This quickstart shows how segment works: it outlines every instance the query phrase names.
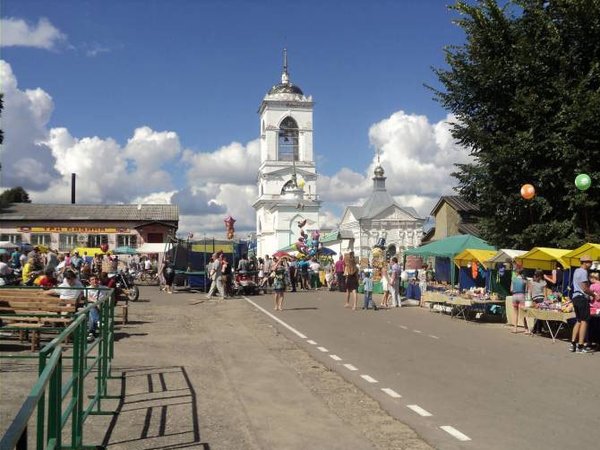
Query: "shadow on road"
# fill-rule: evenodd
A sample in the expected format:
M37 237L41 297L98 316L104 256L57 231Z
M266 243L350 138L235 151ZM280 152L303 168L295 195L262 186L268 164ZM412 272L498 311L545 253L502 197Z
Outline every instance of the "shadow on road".
M123 370L121 385L121 400L107 430L102 446L114 446L121 445L129 449L141 448L159 450L186 448L197 448L210 450L210 444L201 441L199 421L195 391L183 366L173 366L169 367L142 367Z

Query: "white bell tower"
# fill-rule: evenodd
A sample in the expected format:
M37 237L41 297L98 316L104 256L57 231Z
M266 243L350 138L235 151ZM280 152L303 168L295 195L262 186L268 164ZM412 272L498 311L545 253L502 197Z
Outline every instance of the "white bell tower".
M269 255L296 242L300 232L297 222L306 220L305 231L309 233L319 228L319 217L320 201L317 195L316 184L317 176L313 153L313 102L311 96L305 96L299 87L291 83L288 72L287 53L285 48L281 82L273 86L265 96L259 108L261 141L260 139L261 161L258 173L258 199L253 205L256 212L257 257Z

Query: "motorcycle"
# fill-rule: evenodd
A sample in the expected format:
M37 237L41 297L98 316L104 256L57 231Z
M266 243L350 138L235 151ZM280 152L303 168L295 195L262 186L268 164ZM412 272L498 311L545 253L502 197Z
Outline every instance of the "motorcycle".
M13 270L13 272L9 274L5 275L0 275L0 286L17 286L21 285L22 280L21 271L19 270Z
M139 287L135 285L134 279L131 273L127 271L120 270L117 272L109 274L109 278L115 278L114 285L116 290L117 298L124 296L127 300L135 302L139 299Z

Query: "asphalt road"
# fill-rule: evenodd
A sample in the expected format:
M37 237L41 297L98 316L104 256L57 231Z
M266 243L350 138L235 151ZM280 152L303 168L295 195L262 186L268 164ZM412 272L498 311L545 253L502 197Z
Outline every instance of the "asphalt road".
M599 416L600 394L600 354L572 354L567 351L568 344L545 337L531 337L511 333L507 325L469 322L415 307L406 307L380 311L353 311L343 307L344 294L324 291L309 293L287 293L283 311L275 313L271 296L249 297L245 300L264 309L265 315L278 317L284 324L270 318L279 330L306 350L315 358L354 384L380 403L387 412L410 426L434 447L441 449L533 449L597 448L600 438Z

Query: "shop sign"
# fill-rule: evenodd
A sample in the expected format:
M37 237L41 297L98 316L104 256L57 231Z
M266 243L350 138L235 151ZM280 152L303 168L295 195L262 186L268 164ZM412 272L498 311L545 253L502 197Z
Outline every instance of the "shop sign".
M49 233L88 233L86 234L95 233L129 233L129 228L103 227L75 227L69 226L65 227L59 226L50 226L38 227L32 226L34 227L19 227L19 231L23 232L38 233L36 232Z

